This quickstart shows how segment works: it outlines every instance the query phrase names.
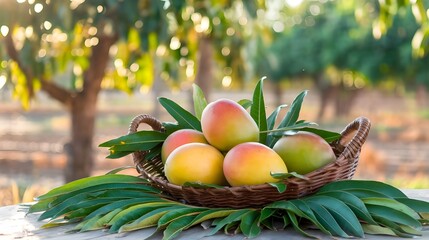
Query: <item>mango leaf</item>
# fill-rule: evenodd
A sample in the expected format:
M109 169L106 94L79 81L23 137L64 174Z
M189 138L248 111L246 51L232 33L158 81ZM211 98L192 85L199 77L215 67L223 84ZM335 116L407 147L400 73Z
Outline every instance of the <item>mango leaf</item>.
M396 235L390 228L384 227L378 225L370 224L362 224L363 229L365 233L369 234L378 235L383 235L396 236Z
M109 230L110 233L114 233L118 232L119 228L123 225L131 221L135 220L141 216L157 208L164 207L175 204L174 202L152 202L150 203L145 203L132 206L123 210L116 215L111 219L107 225L111 226Z
M317 124L313 122L300 122L302 123L293 124L286 127L280 127L276 129L269 130L263 131L265 132L276 137L280 137L284 135L286 132L291 131L299 130L304 128L312 126L316 126Z
M429 213L429 202L426 202L421 200L406 198L395 198L395 200L401 203L406 205L415 211L419 213Z
M182 217L182 216L199 214L203 211L207 210L206 208L194 207L189 206L185 205L181 205L180 208L175 209L175 211L171 211L167 213L160 218L158 222L157 228L160 229L164 228L173 221L178 218Z
M352 194L345 191L328 191L330 192L316 193L316 195L317 195L321 194L325 196L328 196L333 197L345 203L355 214L358 218L370 224L377 224L371 216L371 215L368 211L365 205L359 198Z
M185 129L186 127L187 126L183 126L178 123L168 122L162 122L162 125L165 130L166 134L169 135L174 132L181 129Z
M273 183L267 183L270 185L276 188L279 193L282 193L286 191L287 189L287 185L283 182L277 182Z
M124 166L120 167L113 169L106 173L104 174L107 175L116 174L121 171L129 169L133 169L136 167L134 166Z
M291 212L288 211L287 214L289 218L291 221L293 228L300 233L305 236L309 238L317 239L319 238L306 232L299 226L299 223L295 214Z
M260 212L255 210L256 211L251 211L244 215L241 219L240 225L240 229L245 236L249 238L252 238L257 236L261 233L261 229L258 225L259 218L260 214Z
M415 230L411 231L406 231L409 230L405 228L405 229L400 226L401 225L394 223L396 222L391 221L388 219L374 215L374 219L382 225L387 227L393 231L397 236L406 238L410 238L421 235L420 233L418 234L414 234Z
M358 237L363 237L364 235L363 229L362 229L358 219L351 209L345 204L343 202L332 197L316 195L306 199L306 202L311 202L320 205L324 207L329 211L336 221L347 234Z
M384 206L372 205L367 205L367 208L371 215L381 217L387 219L396 223L405 225L413 227L417 229L421 229L422 227L419 221L418 221L414 218L403 212L389 207Z
M195 217L196 216L190 215L186 215L188 216L183 216L172 221L166 228L163 234L163 240L170 240L174 238L180 234L192 221Z
M226 217L220 220L215 226L209 234L208 236L214 235L216 233L221 229L228 224L232 223L232 222L240 220L243 215L248 213L248 212L252 210L248 209L239 209L241 210L237 210Z
M386 196L393 198L404 198L408 197L402 192L398 189L392 186L382 182L367 180L340 180L342 181L337 181L329 183L322 187L319 191L320 192L335 190L346 190L344 191L355 189L363 189L380 193Z
M350 236L345 232L343 230L340 226L337 221L326 208L317 203L306 201L308 205L312 210L317 219L332 235L336 235L345 238L349 238Z
M276 173L270 172L270 175L274 178L278 179L282 179L283 180L288 178L293 177L299 178L305 180L309 180L309 178L303 175L299 174L295 172L283 173Z
M304 127L305 128L301 128L300 131L304 131L313 133L318 135L324 139L329 143L333 142L337 140L341 137L341 134L339 133L321 129L316 128Z
M231 209L221 209L218 208L214 209L209 209L205 210L197 215L190 224L190 226L192 226L208 220L211 219L225 217L236 211L237 210Z
M243 100L239 100L238 103L239 104L245 109L247 109L252 106L253 102L251 100L247 99L241 99Z
M366 207L367 205L368 211L370 206L381 206L386 207L400 211L414 219L419 219L420 217L415 211L406 205L399 202L393 199L379 198L371 197L369 198L364 198L360 199L365 203Z
M267 122L266 115L264 98L263 93L263 82L264 78L259 81L254 90L253 95L252 103L250 110L250 114L258 126L260 131L259 142L263 144L267 143L266 142L267 134L265 131L267 130Z
M197 119L201 120L201 116L204 109L207 105L207 102L203 92L200 87L195 84L193 84L193 99L195 115L197 118Z
M157 99L159 102L167 111L178 123L178 124L190 129L194 129L200 131L201 131L201 125L200 121L196 117L173 101L167 98L161 97Z
M271 130L274 129L275 124L279 113L281 109L287 106L288 105L284 104L277 107L270 115L267 119L267 130ZM274 146L276 139L277 141L276 137L272 136L273 135L269 135L267 136L266 145L272 148L272 146Z
M326 234L331 235L331 234L317 219L313 212L310 208L305 201L299 199L296 199L289 201L298 208L302 213L305 218L309 220L314 224L323 232Z
M137 219L121 226L118 231L119 233L124 232L132 231L149 227L156 226L159 219L168 212L174 210L178 208L178 206L167 206L169 207L165 207L155 208L151 211L145 214L144 214Z
M120 151L114 152L116 151L110 151L108 156L106 156L106 158L111 159L116 159L121 158L128 155L133 153L133 151Z
M302 104L303 101L308 92L308 90L306 90L297 95L297 96L292 103L288 111L283 119L280 123L278 127L278 128L282 128L290 126L295 124L299 117L300 112Z
M110 183L145 183L148 181L141 178L133 176L127 175L117 174L112 175L104 175L84 178L77 180L71 182L61 186L53 189L47 193L43 195L36 198L37 201L59 196L70 192L82 189L93 186Z
M99 147L112 147L116 145L120 145L136 143L146 144L147 143L155 142L159 143L161 139L161 143L167 136L167 134L161 132L148 130L144 130L146 131L139 131L135 133L125 135L105 142L100 144Z

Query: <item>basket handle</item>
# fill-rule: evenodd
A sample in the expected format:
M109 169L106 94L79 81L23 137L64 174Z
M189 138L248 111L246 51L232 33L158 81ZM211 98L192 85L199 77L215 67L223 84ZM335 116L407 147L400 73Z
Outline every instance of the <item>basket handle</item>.
M129 127L128 134L131 134L137 132L139 125L143 123L149 125L153 130L157 131L164 132L164 127L163 129L162 123L155 118L147 114L143 114L136 116L131 122ZM139 151L137 152L133 152L132 155L133 160L136 166L138 166L140 161L142 161L142 160L147 152L143 151ZM137 171L140 172L138 168L137 167Z
M336 163L341 166L356 158L360 152L361 148L366 140L368 136L371 125L370 121L365 117L357 117L354 121L347 125L345 129L341 133L341 138L337 141L337 145L343 148L343 150L337 160Z

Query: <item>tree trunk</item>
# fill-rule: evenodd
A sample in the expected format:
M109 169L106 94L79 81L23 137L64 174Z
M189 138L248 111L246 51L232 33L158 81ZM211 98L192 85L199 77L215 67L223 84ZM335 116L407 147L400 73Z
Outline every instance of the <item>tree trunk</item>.
M195 83L201 88L205 95L207 100L209 101L212 87L213 79L213 58L212 39L208 36L200 35L199 42L198 63L198 67L195 80Z
M93 138L95 130L96 109L98 96L101 89L101 83L104 76L107 64L109 60L109 49L117 40L117 36L100 36L99 44L93 47L90 59L90 65L84 75L84 83L82 91L75 94L71 102L70 110L71 120L71 142L69 152L69 156L65 173L65 180L68 182L81 178L90 176L93 169L94 162L93 151Z

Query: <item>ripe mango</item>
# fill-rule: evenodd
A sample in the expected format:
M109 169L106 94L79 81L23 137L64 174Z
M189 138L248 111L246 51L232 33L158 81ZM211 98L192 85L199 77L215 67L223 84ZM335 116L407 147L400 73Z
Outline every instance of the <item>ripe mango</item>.
M181 146L188 143L207 143L206 139L202 133L196 130L190 129L183 129L176 131L169 135L165 140L162 146L161 153L161 158L164 164L165 164L166 160L173 150L174 150L180 146Z
M164 167L165 175L170 183L181 185L187 182L193 182L206 184L227 185L227 183L223 173L223 163L224 157L221 152L212 146L202 143L189 143L179 147L172 152L167 159Z
M306 174L322 167L336 160L336 157L330 145L322 138L314 133L306 132L299 132L290 136L285 136L278 140L273 149L282 157L290 172L295 172L299 174Z
M229 184L232 186L254 185L274 182L278 182L279 180L272 177L270 173L287 173L288 169L280 156L270 148L262 144L253 142L249 142L240 144L231 149L226 155L224 160L223 167L224 174Z
M209 144L222 151L227 151L240 143L249 142L259 142L259 128L248 112L244 108L234 101L226 99L219 99L219 100L209 103L203 111L201 119L202 131Z

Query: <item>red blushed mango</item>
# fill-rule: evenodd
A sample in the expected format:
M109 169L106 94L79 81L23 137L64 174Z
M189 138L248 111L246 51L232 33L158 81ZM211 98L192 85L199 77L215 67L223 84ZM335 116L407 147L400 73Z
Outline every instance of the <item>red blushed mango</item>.
M192 143L207 143L206 139L202 133L196 130L188 129L182 129L175 132L174 132L167 137L162 146L161 153L161 158L164 164L165 164L166 160L173 150L185 144Z
M280 156L270 148L260 143L249 142L247 143L243 143L236 146L229 151L224 158L223 169L225 177L231 186L255 185L273 182L278 182L279 180L272 177L270 173L287 173L288 169Z
M297 134L283 137L277 141L273 148L282 158L287 166L290 172L295 172L299 174L306 174L322 167L336 160L336 157L330 145L321 137L315 134L307 132L299 132Z
M224 157L219 150L207 144L199 143L190 143L181 146L174 150L167 159L164 167L165 175L170 183L181 185L187 182L193 182L206 184L227 185L223 172L223 163Z
M249 142L259 142L259 128L248 112L240 105L232 100L224 99L219 99L219 100L209 103L203 111L201 119L202 131L208 142L213 146L222 151L227 151L240 143Z

